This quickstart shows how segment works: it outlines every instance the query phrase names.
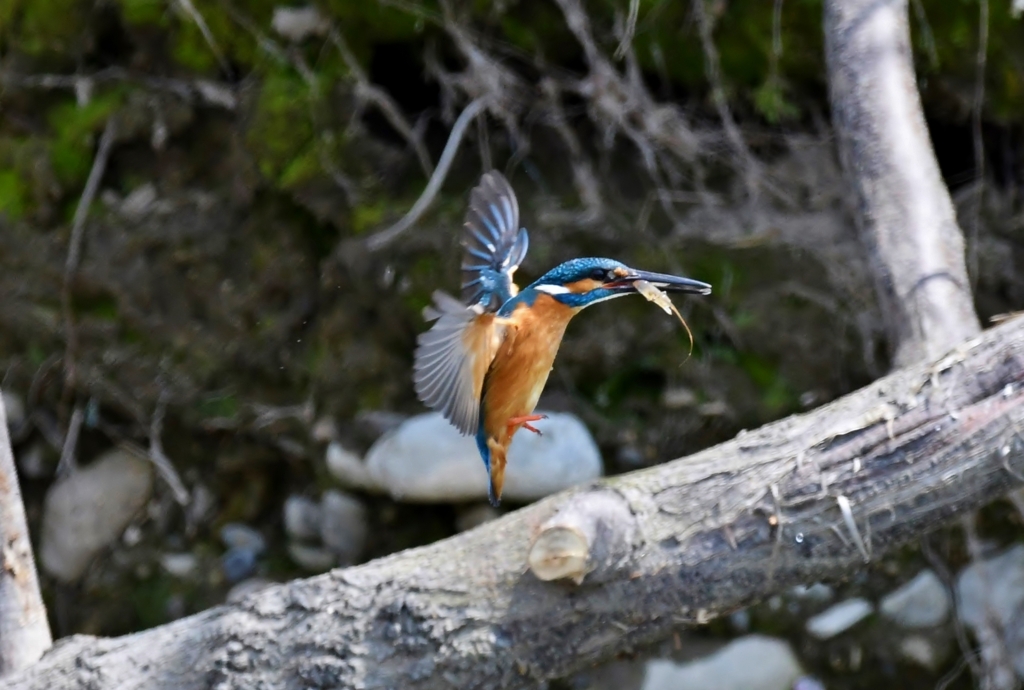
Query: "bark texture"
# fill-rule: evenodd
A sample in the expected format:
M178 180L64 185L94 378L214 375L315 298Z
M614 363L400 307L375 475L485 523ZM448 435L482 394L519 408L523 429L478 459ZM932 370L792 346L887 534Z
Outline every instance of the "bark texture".
M39 586L9 435L5 406L0 395L0 676L20 670L36 662L52 644L51 634Z
M833 120L844 168L856 188L859 200L858 218L868 250L889 336L892 342L896 367L935 357L979 330L965 264L963 235L958 227L952 202L941 176L925 123L913 69L906 0L826 0L824 16L826 52Z
M669 634L672 629L709 620L801 582L841 579L882 551L915 538L958 515L982 505L1024 481L1024 321L1018 318L960 345L939 360L904 369L813 412L777 422L690 457L557 495L449 540L307 580L284 584L162 627L114 640L78 636L61 642L35 666L5 681L11 690L81 688L296 688L527 688ZM602 563L615 565L578 586L567 580L541 582L526 567L531 543L552 517L590 510L589 505L601 510L601 526L589 538L604 541ZM622 512L592 498L594 493L611 495L629 508Z

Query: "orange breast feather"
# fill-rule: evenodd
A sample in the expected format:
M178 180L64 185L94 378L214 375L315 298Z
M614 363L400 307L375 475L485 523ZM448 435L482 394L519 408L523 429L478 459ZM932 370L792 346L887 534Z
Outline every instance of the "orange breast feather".
M551 369L566 327L576 310L562 304L549 295L540 294L531 308L521 304L506 321L506 336L498 348L488 374L484 394L484 425L488 435L504 445L512 439L506 428L508 419L531 414L535 408Z

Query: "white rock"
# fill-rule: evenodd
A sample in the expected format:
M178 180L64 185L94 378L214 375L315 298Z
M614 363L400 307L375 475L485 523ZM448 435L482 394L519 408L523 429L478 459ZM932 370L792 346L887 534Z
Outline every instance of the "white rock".
M170 574L179 578L187 578L196 572L198 568L198 559L193 553L167 553L160 556L160 562L163 569Z
M310 431L311 438L316 442L321 443L328 443L337 439L338 433L337 425L334 419L328 416L325 416L318 419L313 425Z
M359 500L338 490L328 490L323 495L320 506L321 510L320 536L324 545L338 557L339 562L347 564L357 560L365 547L368 531L368 519L366 509Z
M131 519L147 502L153 487L151 464L117 448L51 486L45 497L40 554L42 566L52 575L63 582L71 583L80 576L97 553L118 538Z
M921 635L911 635L899 641L899 651L902 657L928 670L935 672L941 668L947 657L948 645L942 644L937 640Z
M880 604L880 611L883 616L905 629L919 629L937 626L946 621L951 609L950 597L944 585L933 571L927 569L920 572L916 577L885 597Z
M283 37L296 42L301 41L309 36L318 35L324 35L328 29L328 22L315 6L295 7L278 6L274 10L271 26L274 31Z
M366 464L371 477L396 499L425 502L443 502L484 499L487 494L488 478L473 437L464 437L437 412L410 418L394 431L379 439L368 452ZM519 501L530 501L601 476L602 466L599 450L589 432L579 419L568 413L548 413L549 418L535 424L543 433L542 437L522 429L515 436L509 452L503 498Z
M868 616L873 612L873 604L862 598L853 598L835 605L823 612L809 619L806 623L806 629L809 634L820 640L827 640L848 630Z
M790 595L796 599L813 603L824 603L832 599L834 595L833 589L829 586L823 583L818 582L810 585L796 585L790 591Z
M151 183L147 182L134 189L124 200L121 205L121 212L127 219L137 220L147 215L154 205L157 200L157 191L155 186Z
M319 538L322 515L320 505L305 496L293 495L286 499L283 510L285 530L291 538L302 540L313 540Z
M344 487L357 490L376 492L381 490L372 476L363 460L356 454L346 449L339 442L330 442L327 448L326 455L326 462L328 470Z
M306 570L315 573L325 572L333 567L336 563L336 557L333 552L323 547L306 545L295 542L289 542L287 546L289 557L298 565Z
M6 412L7 426L12 431L18 430L25 421L25 409L24 404L20 396L12 392L7 391L3 391L1 395Z
M734 640L719 651L706 658L682 664L666 660L656 660L648 662L642 690L790 690L795 682L803 673L798 661L786 641L758 635L751 635Z

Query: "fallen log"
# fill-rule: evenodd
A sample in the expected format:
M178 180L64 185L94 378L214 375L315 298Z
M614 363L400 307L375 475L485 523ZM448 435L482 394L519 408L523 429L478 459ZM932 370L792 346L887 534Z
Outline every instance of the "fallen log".
M800 583L840 580L876 557L996 498L1024 480L1024 321L1018 317L963 343L938 360L903 369L819 409L776 422L689 457L559 494L451 539L317 577L274 586L235 602L147 631L115 639L78 636L60 642L35 665L4 680L11 690L81 688L398 688L528 688L670 634L673 629L706 622Z

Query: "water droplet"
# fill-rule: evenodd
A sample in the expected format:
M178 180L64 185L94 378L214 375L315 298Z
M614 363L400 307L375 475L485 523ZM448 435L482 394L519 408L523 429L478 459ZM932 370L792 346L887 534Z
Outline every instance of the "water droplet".
M796 533L796 534L794 538L796 542L796 543L800 544L804 542L805 537L803 533L801 532Z

